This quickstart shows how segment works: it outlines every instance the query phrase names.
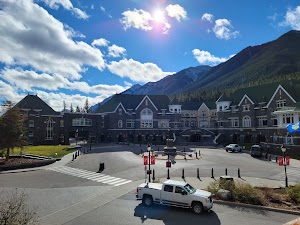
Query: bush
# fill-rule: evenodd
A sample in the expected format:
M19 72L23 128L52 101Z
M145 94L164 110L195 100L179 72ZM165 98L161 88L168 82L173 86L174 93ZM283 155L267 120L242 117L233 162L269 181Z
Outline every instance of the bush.
M27 204L28 197L25 193L21 192L21 193L16 190L10 192L8 191L2 191L4 190L0 191L0 225L20 225L37 224L36 220L35 218L36 214L35 210L30 209Z
M233 183L231 182L224 182L219 183L218 181L214 181L207 187L207 191L211 192L212 194L216 194L220 189L224 189L230 191L232 195L232 199L238 202L249 204L262 205L264 197L262 192L260 190L253 187L250 184L241 182L237 182Z
M297 184L294 186L289 187L287 191L288 193L288 195L291 199L293 201L297 204L299 204L300 202L300 184Z
M262 205L263 199L263 195L261 191L253 187L249 184L248 183L236 182L235 187L232 194L233 195L233 199L237 201L242 203L258 205Z

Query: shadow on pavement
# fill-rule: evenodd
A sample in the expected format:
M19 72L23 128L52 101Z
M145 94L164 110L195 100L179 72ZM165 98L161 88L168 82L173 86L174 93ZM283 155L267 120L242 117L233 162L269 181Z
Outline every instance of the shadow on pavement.
M134 217L140 217L142 224L148 219L161 220L166 225L180 225L184 224L195 225L203 224L208 225L220 225L221 223L216 213L213 211L208 212L201 215L195 215L188 209L156 205L152 207L146 207L141 203L135 208L134 213Z

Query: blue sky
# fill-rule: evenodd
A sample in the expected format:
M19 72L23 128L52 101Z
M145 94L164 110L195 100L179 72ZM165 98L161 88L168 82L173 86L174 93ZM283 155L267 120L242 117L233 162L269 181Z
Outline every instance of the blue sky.
M29 93L38 95L56 110L62 110L64 100L68 108L72 105L82 107L87 97L91 106L109 96L123 91L135 84L144 84L148 82L155 81L189 67L203 65L216 65L225 61L246 47L257 45L273 40L292 29L300 30L300 2L295 0L254 0L250 1L230 0L225 1L217 0L178 0L174 1L162 0L0 0L0 100L9 100L17 102Z

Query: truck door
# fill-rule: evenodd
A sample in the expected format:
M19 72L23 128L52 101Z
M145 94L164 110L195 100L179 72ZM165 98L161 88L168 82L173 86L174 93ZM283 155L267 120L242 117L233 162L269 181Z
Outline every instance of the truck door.
M170 185L164 185L164 188L161 193L161 201L164 205L165 204L173 205L174 203L173 204L174 198L174 194L173 189L174 191L174 186Z
M175 204L183 206L189 206L189 197L187 191L185 191L182 187L178 186L175 187L175 192L174 196L175 202L176 200Z

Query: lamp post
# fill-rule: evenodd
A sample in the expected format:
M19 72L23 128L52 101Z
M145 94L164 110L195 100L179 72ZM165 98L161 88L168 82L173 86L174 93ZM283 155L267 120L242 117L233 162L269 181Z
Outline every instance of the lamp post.
M286 146L285 148L284 143L281 147L281 149L283 153L284 166L285 172L285 186L288 187L288 180L287 176L286 163L286 156L285 154L286 150Z
M150 167L151 163L151 158L150 160L151 156L150 154L151 152L151 147L149 143L148 144L147 148L148 154L148 163L149 167L148 174L149 177L148 178L149 184L151 181L151 171L150 173L151 169Z

